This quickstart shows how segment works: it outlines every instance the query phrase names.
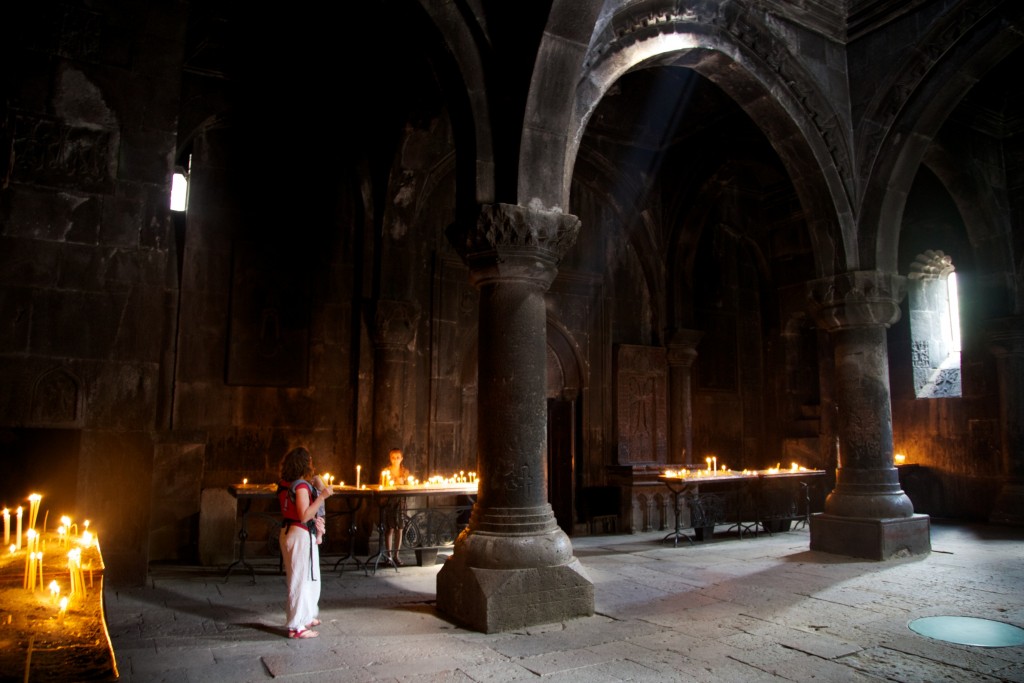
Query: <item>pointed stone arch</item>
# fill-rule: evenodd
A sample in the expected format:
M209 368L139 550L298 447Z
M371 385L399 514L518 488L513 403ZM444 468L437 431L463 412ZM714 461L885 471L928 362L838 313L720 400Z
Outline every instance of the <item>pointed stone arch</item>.
M990 0L985 2L963 3L958 10L944 14L919 42L916 49L906 51L914 57L893 69L890 76L876 87L876 94L866 108L855 134L858 158L862 160L857 172L862 188L858 210L859 222L860 267L896 273L900 225L908 194L918 169L931 143L957 104L981 78L1014 50L1024 45L1024 5Z
M524 148L548 146L545 158L522 168L562 169L561 184L544 174L520 178L520 199L546 206L566 207L577 150L590 115L615 81L631 69L668 65L690 68L715 83L739 104L762 128L785 165L807 215L819 275L846 269L849 255L856 253L852 199L854 192L849 149L841 131L840 115L789 52L787 46L767 29L756 15L738 10L736 2L681 10L675 2L659 2L627 7L608 19L591 41L577 78L571 117L563 118L562 101L547 102L545 110L531 113L546 120L566 120L569 132L562 149L528 128L524 131ZM540 74L535 84L568 79L568 74Z

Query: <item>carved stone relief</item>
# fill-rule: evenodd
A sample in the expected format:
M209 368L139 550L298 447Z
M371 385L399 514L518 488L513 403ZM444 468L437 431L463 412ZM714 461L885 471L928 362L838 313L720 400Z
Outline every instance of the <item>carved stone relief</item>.
M36 381L33 389L30 415L32 424L38 426L78 425L81 421L81 393L79 380L64 368L56 368L43 373Z
M618 441L618 464L651 463L667 463L667 361L665 348L659 347L623 346L618 348L617 357L616 394Z

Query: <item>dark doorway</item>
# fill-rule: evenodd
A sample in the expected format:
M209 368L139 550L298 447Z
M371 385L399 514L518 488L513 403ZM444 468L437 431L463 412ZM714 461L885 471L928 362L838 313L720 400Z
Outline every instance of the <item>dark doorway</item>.
M571 535L573 531L573 477L575 442L575 402L561 399L548 399L548 496L557 522L563 531Z

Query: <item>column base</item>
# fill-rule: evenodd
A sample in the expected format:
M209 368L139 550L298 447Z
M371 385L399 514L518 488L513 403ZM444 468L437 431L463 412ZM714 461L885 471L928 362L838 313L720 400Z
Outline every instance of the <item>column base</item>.
M827 514L815 514L810 517L810 549L835 554L874 560L884 560L930 553L930 516L922 514L914 514L909 517L880 519L845 517Z
M1024 484L1014 482L1004 484L997 497L989 516L989 521L994 524L1024 525Z
M513 569L484 569L471 567L456 553L447 559L437 578L437 609L464 626L485 633L493 633L580 617L594 615L594 587L580 562L574 558L568 564L545 567Z

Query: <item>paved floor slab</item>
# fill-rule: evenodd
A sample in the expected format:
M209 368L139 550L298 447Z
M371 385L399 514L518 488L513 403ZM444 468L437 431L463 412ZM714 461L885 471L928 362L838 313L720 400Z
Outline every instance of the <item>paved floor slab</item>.
M254 585L243 575L225 580L220 571L191 567L153 567L148 587L106 591L107 619L123 682L161 681L364 681L516 683L520 681L864 681L879 680L1024 681L1024 647L983 648L930 641L906 627L913 618L935 615L974 616L1024 625L1024 529L932 523L932 554L878 563L810 551L806 529L742 540L730 538L674 548L661 542L664 532L572 538L575 551L595 585L595 616L496 634L481 634L457 627L435 609L434 588L439 565L384 571L368 576L360 572L323 573L320 638L301 642L284 638L284 582L270 563L258 573Z

